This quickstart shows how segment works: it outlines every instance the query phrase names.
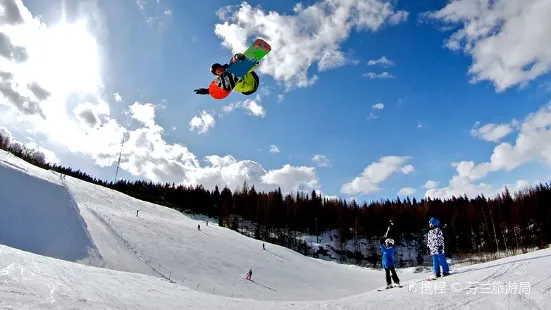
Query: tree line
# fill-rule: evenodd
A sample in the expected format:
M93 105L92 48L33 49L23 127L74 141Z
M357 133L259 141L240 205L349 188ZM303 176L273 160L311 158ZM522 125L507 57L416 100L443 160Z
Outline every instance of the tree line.
M35 165L118 191L138 199L165 206L179 211L206 215L217 219L220 226L227 227L256 238L287 247L305 254L310 254L307 243L298 238L301 234L319 235L325 232L336 231L335 249L343 251L343 255L352 258L365 255L359 247L355 250L345 250L344 245L351 241L380 238L387 228L389 220L393 221L393 237L399 242L417 241L417 252L426 253L424 238L428 230L428 220L432 217L439 218L445 233L447 254L514 252L531 248L543 248L551 243L551 187L549 183L542 184L511 194L507 188L501 193L493 197L478 196L474 198L463 196L441 199L422 198L384 199L360 205L355 201L326 199L314 191L283 194L280 188L269 192L260 192L245 182L242 187L233 191L226 187L221 190L217 185L213 190L205 189L202 185L186 186L173 183L155 183L141 180L133 181L121 180L109 182L93 177L79 170L45 162L43 154L12 143L0 134L0 147ZM424 260L418 257L418 264ZM378 259L372 255L370 259Z

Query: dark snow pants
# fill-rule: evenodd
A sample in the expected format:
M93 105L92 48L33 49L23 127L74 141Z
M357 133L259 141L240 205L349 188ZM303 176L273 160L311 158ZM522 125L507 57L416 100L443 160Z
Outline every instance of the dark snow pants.
M390 285L391 283L391 277L392 275L392 279L396 284L400 282L394 267L389 267L391 268L385 268L386 279L387 285Z

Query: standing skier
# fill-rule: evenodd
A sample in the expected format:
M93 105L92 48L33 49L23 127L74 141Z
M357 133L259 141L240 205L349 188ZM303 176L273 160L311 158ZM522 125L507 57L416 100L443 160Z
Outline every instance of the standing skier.
M394 244L394 240L385 236L380 241L380 247L382 254L382 265L385 271L386 280L387 286L386 288L392 288L391 282L391 278L396 285L400 286L400 280L395 270L394 256L395 250Z
M252 274L252 270L251 268L247 274L246 278L247 280L251 280Z
M392 219L390 222L386 232L383 237L380 241L380 247L382 255L382 265L385 270L386 281L387 285L387 289L392 287L391 282L391 277L396 285L400 286L400 281L398 276L395 270L394 255L395 252L394 241L392 238L388 238L390 230L393 225Z
M433 266L433 270L434 274L437 278L441 276L440 269L440 265L442 268L442 272L443 276L449 275L449 267L446 260L444 248L444 237L442 232L439 226L439 220L436 218L431 218L429 221L429 225L430 229L428 233L428 246L430 253L432 257Z

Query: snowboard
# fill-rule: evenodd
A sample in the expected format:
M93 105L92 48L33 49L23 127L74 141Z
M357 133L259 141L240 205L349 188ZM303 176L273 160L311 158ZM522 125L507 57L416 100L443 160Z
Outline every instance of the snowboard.
M243 54L245 58L244 60L239 60L230 65L226 71L231 74L241 79L252 69L258 65L259 61L265 57L271 50L271 46L265 41L259 38L252 43L252 44Z
M227 84L232 77L232 76L241 79L250 71L256 67L260 61L262 59L271 51L271 47L267 42L259 38L255 40L243 54L245 59L237 61L229 65L224 74L221 78L226 79ZM218 87L218 78L214 78L209 85L209 91L212 97L216 99L222 99L228 96L232 91L227 91Z

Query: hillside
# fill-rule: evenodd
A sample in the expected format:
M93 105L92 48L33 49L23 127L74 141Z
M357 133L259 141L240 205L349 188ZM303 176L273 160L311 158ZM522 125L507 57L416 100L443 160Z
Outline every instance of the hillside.
M436 282L423 282L428 273L414 273L412 269L402 269L398 271L405 288L381 292L375 290L384 285L384 272L336 263L307 257L283 247L266 244L266 250L262 250L262 242L242 235L235 231L188 217L172 209L141 201L115 191L33 166L3 151L0 155L0 183L2 202L0 264L3 283L0 298L2 306L20 309L64 309L69 308L90 309L103 308L170 309L185 307L192 309L392 309L400 308L415 309L473 308L496 309L520 307L535 309L548 309L551 289L551 248L477 265L451 268L457 274ZM243 280L248 268L253 268L253 281ZM434 291L435 285L442 285L442 291Z
M270 244L263 250L261 241L246 237L232 230L192 219L175 210L139 200L106 188L33 166L16 157L3 153L2 158L4 169L16 165L25 169L0 175L1 184L13 184L11 188L5 187L4 196L9 197L12 205L19 210L20 215L7 219L12 223L9 227L25 227L27 217L46 224L33 228L34 236L19 235L21 243L50 231L53 226L71 236L78 230L86 232L89 238L77 246L93 249L95 254L68 260L116 270L147 274L155 274L172 279L193 289L218 295L271 300L302 300L333 299L360 293L384 285L384 275L379 271L328 262L305 256L286 248ZM50 203L59 208L64 205L65 216L69 218L61 223L56 212L44 212L37 218L35 214L36 209L50 209ZM43 196L23 204L19 203L21 191L32 193L43 192ZM43 254L56 258L67 259L63 252L42 252L36 248L28 247L22 249L38 254ZM253 269L254 286L242 281L248 269ZM52 246L66 245L65 240L52 238L49 242ZM406 273L402 275L406 281L411 275ZM23 195L28 199L34 195ZM8 244L18 245L17 241ZM36 181L28 182L29 178ZM201 230L196 229L201 224Z

